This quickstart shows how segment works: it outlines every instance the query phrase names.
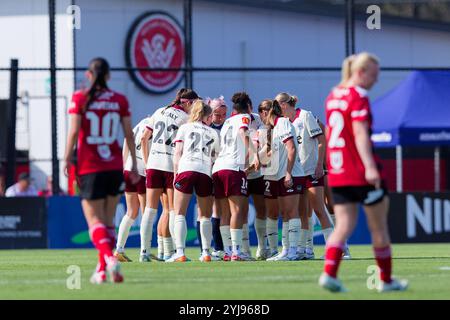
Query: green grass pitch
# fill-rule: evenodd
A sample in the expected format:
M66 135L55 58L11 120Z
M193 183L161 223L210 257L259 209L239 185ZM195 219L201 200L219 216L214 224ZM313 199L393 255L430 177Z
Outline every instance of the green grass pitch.
M144 264L137 262L138 249L128 249L127 254L135 261L121 264L126 282L119 284L92 285L88 281L96 263L96 250L0 250L0 299L182 299L351 299L450 299L450 246L446 244L419 244L417 245L394 245L394 275L410 280L410 287L408 292L381 294L367 288L368 279L371 275L368 271L368 267L375 264L370 246L351 246L352 260L342 262L339 276L350 291L342 294L334 294L324 291L316 284L323 266L323 260L288 262L221 262L201 263L197 261L199 249L188 249L188 255L193 261L185 263L173 263L153 262ZM81 271L81 289L67 289L68 268L72 265L79 266ZM320 257L323 253L323 247L315 246L316 256Z

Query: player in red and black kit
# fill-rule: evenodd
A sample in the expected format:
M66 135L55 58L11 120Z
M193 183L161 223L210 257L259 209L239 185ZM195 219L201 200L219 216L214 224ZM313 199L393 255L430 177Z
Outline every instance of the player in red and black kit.
M79 185L83 211L89 227L89 233L92 241L99 252L99 262L90 282L96 284L104 283L107 279L107 270L112 282L123 282L123 277L120 272L120 265L113 253L115 241L115 230L113 220L123 181L123 165L121 148L118 143L117 137L120 126L122 127L132 160L131 180L136 184L140 178L137 172L134 138L132 130L129 106L126 97L109 89L107 85L110 75L108 62L102 58L95 58L90 63L86 75L92 85L86 90L81 90L74 93L69 111L70 117L70 126L65 155L66 173L72 164L73 149L77 144L77 154L76 171Z
M327 243L325 257L324 271L319 280L319 285L332 292L342 292L346 290L337 278L337 272L342 256L345 241L349 238L357 224L359 202L363 205L372 239L375 258L380 270L380 283L378 287L379 292L391 291L395 290L400 291L406 290L408 283L403 280L397 280L391 277L392 268L391 247L387 221L388 206L389 202L386 189L380 174L380 167L377 163L373 154L373 148L370 138L372 119L369 102L367 94L377 80L379 72L378 58L366 52L345 58L342 72L343 78L341 84L333 89L326 101L326 111L327 127L326 131L328 179L332 191L337 224Z

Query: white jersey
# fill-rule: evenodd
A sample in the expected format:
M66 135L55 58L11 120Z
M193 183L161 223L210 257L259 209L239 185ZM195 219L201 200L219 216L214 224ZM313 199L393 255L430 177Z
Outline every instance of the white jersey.
M244 142L239 133L240 129L243 128L248 130L250 125L250 114L238 114L233 116L232 116L225 121L220 133L220 144L221 146L219 155L213 167L213 173L223 170L244 171L245 169L245 157L247 152Z
M250 143L256 144L258 140L258 130L263 127L264 127L264 125L259 115L255 113L251 113L250 118L251 116L251 122L249 127L249 131ZM262 177L261 169L257 171L252 171L252 172L248 174L247 179L249 180L256 179ZM256 152L256 148L250 148L249 151L249 164L253 163L254 160L256 155L255 150Z
M182 108L175 106L170 107L164 107L157 110L150 119L146 127L153 131L152 136L152 142L147 163L147 169L154 169L169 172L173 172L173 158L175 151L175 138L178 130L181 125L187 122L188 115Z
M305 175L314 175L318 160L318 142L317 137L323 133L316 119L313 114L309 111L305 110L297 109L296 116L292 123L294 125L297 135L297 140L300 146L299 150L299 154L301 162Z
M288 119L283 117L280 117L275 120L275 125L271 133L271 152L272 150L270 165L262 169L266 180L277 181L285 177L287 169L288 159L287 150L285 144L287 141L292 139L297 150L299 146L297 141L295 129ZM294 165L291 174L294 177L299 177L304 176L304 174L298 154L297 152L296 155Z
M136 154L137 166L138 173L142 176L146 177L145 170L145 166L142 154L141 139L150 119L147 117L139 122L133 129L133 133L135 144L136 149L135 150ZM128 171L132 171L132 162L131 153L129 152L128 156L125 163L124 170ZM150 149L151 144L151 140L149 140L148 144Z
M178 173L189 171L199 172L207 175L211 177L212 167L215 158L218 154L220 150L220 138L217 131L201 122L193 122L182 125L179 129L174 143L183 142L183 152L178 164Z

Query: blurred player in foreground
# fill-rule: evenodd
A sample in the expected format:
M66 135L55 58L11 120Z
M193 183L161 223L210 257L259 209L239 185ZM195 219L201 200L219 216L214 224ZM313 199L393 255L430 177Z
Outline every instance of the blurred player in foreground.
M380 270L380 284L378 288L379 292L407 290L408 281L392 279L392 263L390 237L388 232L387 217L389 202L386 189L380 174L380 169L374 156L372 143L370 139L372 122L372 117L367 93L377 81L379 70L379 63L376 57L368 53L361 53L344 59L342 73L343 77L341 84L333 89L326 101L327 137L327 166L329 170L329 184L332 189L336 219L336 226L328 241L326 248L324 270L319 280L319 285L332 292L342 292L346 290L337 276L339 266L344 248L345 241L350 237L357 223L358 211L358 203L363 204L372 240L375 258Z
M123 166L122 153L117 140L117 136L120 126L123 129L126 141L131 154L131 164L129 177L132 184L136 184L139 180L129 106L126 97L109 89L107 85L110 75L108 62L102 58L95 58L90 63L86 75L90 82L90 87L84 91L78 91L74 93L69 111L70 117L70 124L65 155L65 169L67 173L72 163L73 148L77 145L77 163L76 170L79 183L83 211L89 227L89 233L92 241L99 253L99 262L90 282L96 284L104 283L107 279L106 270L112 282L122 282L123 278L118 260L113 254L115 239L114 215L121 191L120 188L123 181Z

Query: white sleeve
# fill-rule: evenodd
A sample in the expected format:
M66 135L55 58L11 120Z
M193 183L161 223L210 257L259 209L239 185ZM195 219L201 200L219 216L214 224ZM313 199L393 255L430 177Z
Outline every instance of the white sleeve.
M311 138L313 138L323 134L323 133L317 121L311 112L307 112L305 116L305 124L308 132Z
M280 140L284 143L285 143L293 137L291 128L292 126L289 121L289 120L283 118L284 121L280 124L282 126L279 128Z
M176 137L174 142L176 143L179 142L184 142L185 136L184 138L185 134L185 127L186 127L185 125L181 125L181 126L177 131Z

